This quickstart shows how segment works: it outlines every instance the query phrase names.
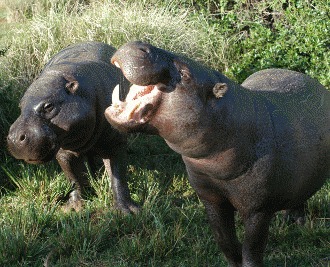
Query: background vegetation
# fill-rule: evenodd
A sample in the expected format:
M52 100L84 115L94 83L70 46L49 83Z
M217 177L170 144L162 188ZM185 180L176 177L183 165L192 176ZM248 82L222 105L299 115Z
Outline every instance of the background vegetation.
M86 200L86 208L83 212L66 214L61 211L59 199L68 192L69 186L56 163L34 166L17 161L7 154L5 147L5 137L9 127L19 114L18 103L20 97L48 60L57 52L71 43L89 40L103 41L117 47L128 41L140 39L169 50L184 54L222 72L238 82L242 82L250 74L258 70L271 67L281 67L301 71L317 79L328 88L330 87L330 38L330 5L328 0L313 1L303 0L236 0L174 0L170 1L146 0L136 1L126 0L1 0L0 5L0 134L1 165L0 176L0 266L227 266L215 243L205 216L203 207L188 183L183 164L179 156L170 150L160 138L140 135L130 136L129 153L129 168L130 185L134 199L144 205L141 214L130 216L118 214L112 210L112 199L104 170L100 169L98 180L91 180L99 197L92 196ZM284 224L280 212L274 219L265 259L266 266L329 266L330 262L330 183L328 182L308 203L307 221L305 226ZM239 236L243 238L242 225L238 224Z

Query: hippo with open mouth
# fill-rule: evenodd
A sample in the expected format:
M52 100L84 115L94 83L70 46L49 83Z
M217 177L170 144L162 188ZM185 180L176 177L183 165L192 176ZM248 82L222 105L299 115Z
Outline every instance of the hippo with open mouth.
M288 70L278 69L268 69L252 74L241 86L219 73L191 60L142 42L137 41L124 45L113 55L111 62L121 69L125 77L133 84L124 102L120 101L118 95L118 86L113 93L113 104L104 111L108 121L119 130L127 132L138 131L161 135L173 150L181 154L187 170L190 183L205 206L216 239L230 266L262 266L264 250L266 246L270 221L276 211L287 209L297 209L322 186L329 175L330 161L330 94L320 83L304 74ZM242 245L238 240L235 230L234 212L239 211L244 223L245 235Z
M89 191L90 184L86 175L88 171L85 167L85 161L91 162L96 155L102 158L106 169L109 174L116 208L126 213L137 212L139 208L131 198L126 179L126 148L127 144L126 135L120 133L107 122L103 112L111 101L114 86L119 83L124 87L128 87L128 82L117 68L109 63L109 59L115 51L114 47L98 42L85 42L72 45L62 50L50 60L36 80L29 86L20 102L21 114L10 128L7 139L8 149L15 158L24 160L29 163L37 164L44 163L56 158L67 177L73 186L73 190L69 195L69 200L65 206L66 210L81 210L84 195Z

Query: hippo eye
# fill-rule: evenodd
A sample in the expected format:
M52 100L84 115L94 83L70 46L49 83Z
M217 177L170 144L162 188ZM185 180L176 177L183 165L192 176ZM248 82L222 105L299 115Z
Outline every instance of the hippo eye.
M43 110L48 113L52 111L54 107L55 106L51 103L45 103L43 107Z

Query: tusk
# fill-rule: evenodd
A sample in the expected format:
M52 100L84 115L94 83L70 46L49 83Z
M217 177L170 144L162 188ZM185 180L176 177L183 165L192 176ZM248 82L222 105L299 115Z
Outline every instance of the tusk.
M112 96L112 104L117 104L121 102L119 98L119 84L117 84L113 91Z
M120 66L118 62L116 61L114 61L113 64L118 68L120 68Z

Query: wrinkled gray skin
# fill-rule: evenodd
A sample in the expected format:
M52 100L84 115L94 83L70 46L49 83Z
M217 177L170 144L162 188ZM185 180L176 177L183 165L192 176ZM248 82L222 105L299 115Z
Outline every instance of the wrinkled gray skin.
M20 102L21 114L11 127L7 138L8 148L12 155L18 159L22 159L29 163L44 163L56 157L66 176L73 185L73 190L70 194L66 208L78 210L82 207L82 198L91 186L86 176L87 170L84 163L87 158L90 163L94 156L100 156L110 177L116 208L126 213L136 212L139 208L131 199L126 179L126 136L120 133L109 125L104 116L104 110L111 102L111 94L115 85L120 83L127 88L128 84L119 70L109 63L109 59L116 50L112 47L106 44L94 42L87 42L74 45L64 49L54 56L46 66L40 75L26 91Z
M329 174L330 160L330 94L320 83L303 74L292 71L279 69L271 69L260 71L252 75L240 86L219 73L202 66L197 63L144 43L134 42L123 46L112 56L112 63L120 67L128 80L135 84L147 86L148 90L143 90L133 93L133 85L125 102L118 101L106 110L106 116L110 123L122 131L140 131L159 134L173 150L181 154L186 166L191 184L204 204L217 241L228 261L230 266L263 266L263 254L267 241L269 224L274 213L279 210L300 208L305 201L323 185ZM245 236L242 244L238 241L235 231L234 213L236 209L242 217L245 229ZM125 115L128 108L132 111Z

